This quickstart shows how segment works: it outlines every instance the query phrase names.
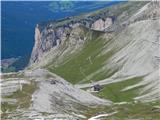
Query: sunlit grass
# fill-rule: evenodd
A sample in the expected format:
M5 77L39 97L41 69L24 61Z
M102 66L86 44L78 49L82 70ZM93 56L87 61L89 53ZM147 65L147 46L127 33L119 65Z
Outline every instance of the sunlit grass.
M103 98L108 99L114 102L120 102L127 101L125 102L133 101L133 98L137 96L138 94L139 89L138 88L130 89L132 90L122 91L122 89L124 89L126 87L133 85L141 81L142 79L143 81L143 77L136 77L134 78L125 80L120 82L114 83L112 83L108 85L103 86L103 89L97 94L98 96Z

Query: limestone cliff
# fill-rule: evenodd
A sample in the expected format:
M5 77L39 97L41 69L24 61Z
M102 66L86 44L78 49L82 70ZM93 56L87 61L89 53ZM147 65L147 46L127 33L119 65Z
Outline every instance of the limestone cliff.
M104 19L100 17L100 18L97 19L93 18L90 21L86 19L83 19L78 21L72 22L72 21L68 23L63 25L64 26L56 26L55 28L56 23L50 23L47 25L41 30L41 25L37 24L36 28L35 29L35 43L31 57L30 62L31 63L38 62L43 54L43 53L51 50L51 48L59 46L62 42L63 41L70 37L70 34L73 29L79 26L83 26L90 29L94 30L103 31L108 28L113 24L113 17L105 15L106 16L102 16L105 17Z
M6 119L25 119L71 119L86 119L99 118L97 117L91 117L98 113L103 113L102 116L106 114L111 119L124 119L128 118L132 119L147 120L151 118L155 120L159 120L160 116L160 81L159 77L160 51L160 2L127 2L122 4L113 6L104 10L80 16L67 18L61 20L45 22L38 24L35 29L35 43L31 57L29 69L15 73L8 73L1 75L2 79L1 83L2 89L2 111ZM107 113L112 111L116 114ZM15 109L12 112L9 108ZM96 91L97 85L99 90ZM27 108L26 109L26 105L31 107Z
M30 64L37 63L39 62L43 56L54 48L55 49L65 41L70 38L71 31L76 28L80 26L82 26L88 29L88 30L104 32L111 32L121 30L124 24L124 22L128 20L132 14L136 13L138 9L145 5L147 3L145 2L133 2L135 3L130 2L126 2L126 3L114 5L110 7L91 13L79 16L65 18L60 20L54 21L43 22L37 25L35 29L35 43L30 60Z

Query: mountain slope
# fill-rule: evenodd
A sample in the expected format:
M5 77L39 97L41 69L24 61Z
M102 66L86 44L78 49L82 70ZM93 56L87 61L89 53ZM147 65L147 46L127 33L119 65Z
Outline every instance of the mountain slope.
M149 119L159 120L160 116L160 101L159 60L159 50L160 6L160 2L124 2L108 8L81 16L68 18L58 21L54 21L38 24L35 30L35 44L30 61L30 66L23 71L17 73L3 74L3 81L4 105L2 106L8 118L18 119L23 118L24 120L28 118L35 119L39 118L46 119L91 119L98 118L102 116L107 118L109 120L117 120L121 119L128 120L136 119L143 120L151 120ZM26 88L25 84L28 84L27 89L33 88L28 92L29 100L25 100L25 106L22 102L19 106L16 102L14 107L9 103L21 99L25 99L26 92ZM15 109L12 113L7 113L7 110L10 110ZM32 85L31 80L35 83L38 88ZM100 90L94 90L99 85ZM6 106L13 109L6 110ZM21 114L19 116L19 110Z
M119 29L122 28L123 21L124 22L129 19L131 15L138 11L141 7L147 3L147 2L123 2L116 5L111 6L101 10L86 14L79 16L66 18L58 21L53 21L45 22L38 24L35 30L35 45L33 49L30 61L31 64L39 62L39 65L42 60L43 62L43 56L44 56L51 51L54 56L57 53L53 54L53 53L58 51L59 44L61 47L61 42L63 45L63 42L67 40L69 36L71 39L72 37L73 36L70 37L70 32L74 30L71 29L74 29L79 26L83 26L89 29L90 30L107 31L109 32L121 30ZM57 50L52 51L52 48ZM53 55L52 60L54 57Z
M65 20L61 21L54 25L53 23L48 23L47 26L53 26L49 28L42 29L42 35L37 35L36 40L38 41L42 40L42 43L38 43L34 45L42 46L43 50L43 45L51 45L51 40L60 41L53 46L45 47L44 52L39 52L42 59L47 58L45 61L41 61L38 56L35 62L36 65L44 66L52 72L62 77L68 81L74 84L81 84L86 83L99 84L102 80L107 82L108 79L112 79L112 82L116 82L120 77L121 81L126 80L129 76L131 83L136 77L140 77L139 81L132 82L135 84L129 84L130 82L124 87L128 88L129 94L133 94L131 90L137 87L140 89L135 90L134 95L130 99L134 100L151 101L159 98L159 84L158 71L159 67L158 48L159 42L158 44L157 38L160 25L159 22L159 17L160 15L158 5L159 7L159 2L152 2L148 3L142 2L137 2L133 3L127 2L129 3L123 3L123 5L116 5L108 13L107 9L94 13L85 16L85 19L75 18ZM50 35L52 32L60 36L56 38ZM33 57L36 50L35 49L42 50L35 46L33 51ZM45 32L47 33L48 37L45 37ZM88 88L92 84L88 84L87 86ZM118 8L120 12L116 13ZM142 90L139 94L138 90ZM61 31L59 32L53 32L55 31ZM149 90L149 93L145 92ZM145 6L141 8L140 6ZM62 28L63 25L64 31ZM135 6L137 7L135 10ZM31 59L32 62L32 56Z

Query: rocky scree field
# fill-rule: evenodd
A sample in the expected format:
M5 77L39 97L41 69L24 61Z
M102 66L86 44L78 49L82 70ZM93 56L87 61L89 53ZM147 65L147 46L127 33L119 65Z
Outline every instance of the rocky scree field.
M70 120L81 119L98 120L96 119L119 120L131 120L135 119L142 120L159 120L160 116L160 90L159 67L159 61L160 51L159 47L160 25L160 2L123 2L107 8L80 16L72 17L57 21L53 21L37 24L35 31L35 43L31 57L30 64L25 70L15 73L3 74L1 83L2 89L2 119L22 119L26 120L31 119L66 119ZM99 85L101 89L98 92L93 89L95 85Z

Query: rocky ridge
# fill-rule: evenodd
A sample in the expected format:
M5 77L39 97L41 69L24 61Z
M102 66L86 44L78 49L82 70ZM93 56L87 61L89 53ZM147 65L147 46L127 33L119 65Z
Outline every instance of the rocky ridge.
M110 114L109 119L119 119L119 116L122 116L122 119L144 119L148 120L153 117L158 120L159 116L159 103L155 102L160 99L159 62L159 34L160 22L159 20L160 16L160 2L155 2L143 3L139 4L130 2L132 3L121 4L122 7L114 7L112 12L107 10L101 11L93 17L92 14L84 15L84 18L79 19L67 18L64 20L50 22L38 24L35 30L35 46L34 46L30 62L30 67L18 73L3 74L1 83L3 96L3 109L4 116L8 119L21 119L25 120L32 119L90 119L88 118L95 119L102 115L107 116ZM79 69L79 67L88 69L87 64L92 65L90 69L94 69L93 65L99 61L94 62L95 58L99 58L112 50L115 51L109 56L104 56L105 60L99 64L101 66L94 71L86 75L84 70L80 68L81 76L85 75L76 85L72 85L63 78L44 69L39 69L39 67L52 68L56 70L59 66L60 67L67 72L71 69L73 69L72 64ZM125 97L132 95L131 91L136 89L139 93L132 97L133 101L126 102L126 99L121 102L112 102L106 98L105 100L93 95L89 88L97 84L102 85L103 89L98 93L105 93L104 89L111 87L113 83L123 86L119 91L113 92L107 89L108 95L125 93ZM86 54L80 51L85 49L85 45L92 43L93 49L89 50L87 56L83 59L87 66L82 66L81 61L79 62L75 59L76 62L72 61L75 56ZM38 88L35 87L33 91L25 93L24 101L29 96L27 103L30 106L26 108L22 107L24 105L21 99L25 89L26 85L31 85L34 80ZM107 68L111 71L118 68L113 74L103 79L94 80L99 75L104 72L106 74L108 73ZM128 80L132 81L136 80L135 77L141 77L142 79L136 83L132 84L118 84ZM95 43L98 44L99 40L103 41L100 47L100 51L96 54L97 50ZM17 100L19 102L13 112L9 112L10 107L14 104L17 104ZM143 109L132 111L128 118L128 113L135 106ZM13 93L16 97L18 92L22 96L19 98L14 99ZM92 83L87 83L88 78L92 80ZM58 71L60 75L65 72ZM74 78L74 74L69 74L70 76ZM106 107L105 109L100 109L101 106ZM9 104L7 111L5 106ZM110 110L110 104L114 108ZM119 9L118 13L113 11ZM137 112L136 116L132 112ZM28 86L27 90L32 88ZM72 63L68 65L68 61ZM146 105L145 102L149 102ZM127 113L126 117L124 113ZM91 117L96 115L97 117Z
M147 4L144 2L140 2L141 4L138 4L138 2L133 3L135 4L127 3L123 3L123 2L118 5L112 6L111 8L103 9L97 12L98 11L95 12L79 16L62 19L57 21L53 21L43 22L37 25L35 29L35 45L34 45L30 61L30 64L36 63L41 61L41 58L52 49L54 49L56 48L68 39L72 39L71 32L72 31L76 28L80 26L82 26L89 29L90 30L92 30L104 32L111 32L120 30L121 27L123 27L122 24L125 21L130 17L128 14L132 14L136 12L136 11L135 7L140 8L141 6L142 5ZM124 12L123 8L130 8Z
M156 88L147 95L139 96L134 99L146 99L150 100L159 98L158 94L159 90L158 88L159 86L158 74L157 73L159 61L155 56L159 56L158 53L158 42L158 38L157 40L160 14L160 2L150 2L149 3L141 4L142 6L138 9L134 7L140 5L136 3L131 5L131 7L129 3L123 5L127 8L125 12L118 8L120 12L119 13L109 12L106 10L102 11L98 14L93 17L91 14L87 15L85 19L76 20L72 18L68 18L67 21L50 22L41 30L42 34L40 34L40 31L36 28L39 32L36 32L36 42L40 42L35 44L31 59L32 63L37 63L39 65L43 59L48 57L52 61L48 62L46 58L45 61L46 63L42 62L42 66L50 63L51 62L56 66L57 63L52 60L56 59L65 65L66 61L67 56L69 61L72 52L76 54L79 50L83 49L84 44L88 39L89 36L92 36L92 39L96 39L96 35L104 38L105 39L112 39L110 46L103 46L104 50L98 54L102 55L106 53L112 49L120 49L112 54L111 58L105 62L103 67L99 69L87 76L87 78L92 78L92 76L99 74L107 68L111 70L115 70L115 68L119 68L117 72L111 76L111 79L114 79L118 77L124 78L127 76L143 76L144 80L140 84L144 86L152 81L155 81L149 86L146 86L143 93L151 88L156 84ZM36 59L33 62L33 56ZM127 33L130 37L126 36ZM33 54L37 52L37 55ZM154 74L154 80L152 74ZM130 13L132 15L127 15ZM65 42L68 41L68 44ZM55 44L52 43L55 42Z
M82 22L76 21L78 22L72 23L72 21L66 25L57 27L55 28L51 26L54 24L47 25L41 32L38 24L36 28L35 29L35 46L34 46L30 62L31 64L40 60L40 56L43 56L43 53L50 51L54 46L58 46L64 41L68 38L71 37L71 31L77 27L80 26L84 26L93 30L103 31L107 28L111 26L113 23L113 18L108 16L104 16L107 18L99 18L95 20L90 21L80 20L84 22Z

